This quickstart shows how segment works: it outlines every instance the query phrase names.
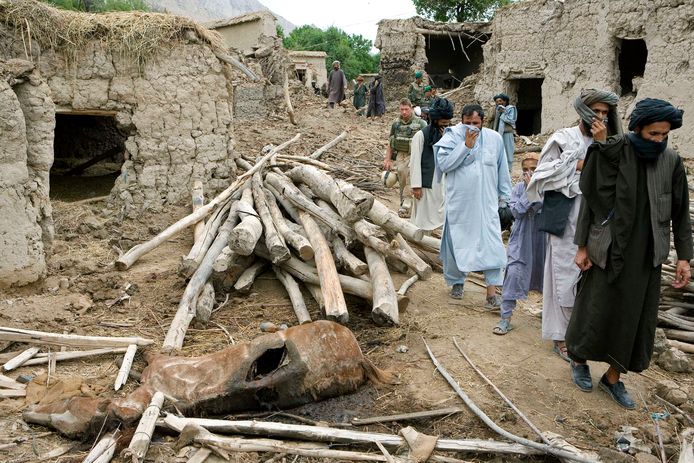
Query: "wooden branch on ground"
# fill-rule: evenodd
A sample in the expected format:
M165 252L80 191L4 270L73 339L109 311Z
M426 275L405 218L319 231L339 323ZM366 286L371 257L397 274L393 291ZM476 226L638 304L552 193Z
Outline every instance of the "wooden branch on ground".
M483 412L470 398L447 371L438 361L426 342L422 337L423 342L432 361L439 372L446 380L473 413L479 417L488 427L503 437L519 444L559 458L564 458L585 463L593 463L594 460L585 458L585 457L553 448L544 444L540 444L515 435L507 431L500 427Z
M13 398L26 397L27 393L26 390L22 389L0 389L0 399L9 398Z
M107 348L79 351L57 352L54 356L55 361L63 361L83 358L100 355L125 353L127 351L127 347L113 347ZM27 366L45 364L49 363L49 357L47 353L42 355L39 353L36 357L29 360L23 365Z
M289 92L288 77L285 72L283 87L283 91L286 108L290 122L294 125L297 125L296 118L295 119L294 109L292 105L290 96Z
M357 276L365 274L369 268L367 264L358 258L348 250L341 238L336 236L332 240L334 255L335 253L335 259L339 267L345 269L351 274Z
M410 255L410 256L414 263L415 261L418 268L426 269L428 267L430 271L429 274L429 278L431 275L431 266L426 262L417 254L399 232L396 236L395 240L399 246L402 251ZM420 277L424 280L429 279L422 277L422 274L418 273Z
M216 238L199 266L189 281L180 302L176 313L172 321L161 348L163 352L168 353L179 350L182 346L185 335L190 323L195 315L195 307L194 302L202 289L212 274L213 270L212 266L217 257L227 245L230 232L234 224L233 217L230 216L220 228Z
M117 436L119 432L117 429L113 434L102 437L99 442L95 445L81 463L102 463L109 462L112 458L114 456L117 444Z
M215 207L226 200L250 178L257 171L261 169L270 158L290 144L296 141L301 137L298 133L294 138L274 148L256 163L252 169L239 177L226 189L216 197L195 212L179 220L165 229L152 239L146 242L133 247L116 261L115 265L118 270L126 270L141 257L157 247L176 234L194 224L208 215L213 211Z
M249 293L255 279L261 274L265 271L267 265L265 261L261 261L259 260L246 269L240 276L234 285L234 289L244 294Z
M682 351L683 352L690 354L694 354L694 345L684 342L673 340L668 339L668 342L667 340L669 346L674 347Z
M319 220L327 225L334 231L341 234L349 242L353 241L355 237L354 230L344 222L334 220L332 216L305 196L287 177L279 175L274 172L269 172L266 176L265 180L268 185L272 186L277 193L276 198L282 202L282 198L285 198L293 204L297 208L310 213L315 219Z
M74 347L90 347L94 346L103 347L126 347L131 344L135 344L139 346L145 346L153 344L154 340L136 337L115 337L85 336L69 334L61 334L6 327L0 327L0 341L11 341L36 344L41 344Z
M197 268L204 257L217 234L218 229L225 221L229 214L238 214L238 202L231 203L231 199L221 206L212 214L205 224L201 240L195 242L187 256L183 258L179 266L179 274L186 278L190 278Z
M381 254L366 245L364 251L367 260L373 292L372 309L372 318L377 325L399 325L399 316L397 298L393 282L384 258Z
M336 145L341 141L347 138L347 133L348 132L344 131L335 138L315 151L311 155L307 156L312 159L319 159L326 151L330 149Z
M415 275L411 277L403 283L397 292L398 295L404 296L409 288L417 281L419 280L419 275Z
M254 207L254 203L252 189L249 187L243 191L241 198L238 202L238 211L240 222L230 233L228 243L231 250L241 255L248 255L252 254L254 248L263 233L263 227L258 214Z
M201 326L206 327L210 319L215 303L215 291L213 285L208 281L204 286L197 299L195 302L195 319Z
M123 452L125 457L131 457L133 463L140 463L144 460L152 438L157 419L164 402L164 394L158 390L154 395L149 405L144 411L131 441L128 448Z
M273 269L278 279L283 285L287 291L295 313L300 324L308 323L311 322L311 318L305 303L299 286L292 276L277 266L273 266Z
M324 200L329 201L333 204L342 218L350 224L367 216L374 202L374 197L369 193L365 192L351 184L334 178L315 167L308 165L303 165L292 168L287 174L294 182L299 182L303 183L309 187L311 191Z
M302 440L309 440L319 442L355 444L369 444L377 441L388 448L407 446L405 439L398 435L368 432L319 426L301 425L250 420L242 421L233 421L198 418L181 418L166 412L164 419L157 423L180 433L187 424L199 425L212 432L262 436ZM442 451L473 452L530 455L537 455L542 452L521 445L482 439L439 439L436 444L436 449Z
M252 189L255 206L263 225L264 237L265 243L271 255L273 264L277 264L287 260L290 255L289 250L286 245L283 238L276 228L270 212L263 186L263 180L260 172L257 172L252 178ZM252 248L249 253L252 253Z
M449 407L447 408L407 413L382 416L378 416L367 418L354 418L351 420L351 424L359 426L377 423L387 423L401 421L405 421L436 417L453 415L461 412L463 410L458 407Z
M40 347L30 347L21 352L14 357L3 365L3 371L10 371L17 368L21 366L36 355L40 351Z
M394 234L400 233L411 241L420 242L425 235L423 230L417 227L410 222L401 218L393 211L376 199L368 213L368 218L375 224Z
M192 191L192 211L194 212L204 205L203 182L197 179L193 184ZM200 220L194 225L193 234L194 239L194 243L199 241L202 238L205 226L204 220Z
M454 336L453 341L455 346L468 363L488 385L490 385L492 388L515 412L545 444L550 445L552 444L548 440L543 434L513 403L500 389L477 367L461 348Z
M131 344L127 349L120 367L119 372L115 381L114 386L115 391L118 391L127 381L132 364L137 351L137 345Z
M325 311L325 302L319 285L304 282L306 287L318 305L319 309L323 312Z
M406 264L424 280L430 279L432 272L431 267L420 259L414 257L404 250L386 243L374 236L367 222L362 220L354 223L354 229L358 238L364 245L369 246L381 253L395 258L400 260Z
M684 330L664 329L664 332L667 338L671 340L683 341L685 342L694 343L694 332L690 331Z
M0 374L0 388L22 390L26 388L26 384L22 384L11 378L4 375Z
M302 235L290 229L278 205L274 195L269 190L265 190L265 196L267 204L272 220L281 236L284 238L285 242L298 251L301 258L306 261L311 260L314 256L314 251L308 239Z
M349 317L346 304L334 260L327 241L316 223L310 215L302 210L299 214L302 225L305 229L315 253L314 258L318 275L320 280L321 291L325 302L326 318L336 321L343 324L347 323Z

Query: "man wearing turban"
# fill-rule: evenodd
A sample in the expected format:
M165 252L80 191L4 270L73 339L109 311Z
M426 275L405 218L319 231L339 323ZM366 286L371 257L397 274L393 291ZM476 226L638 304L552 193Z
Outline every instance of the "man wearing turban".
M516 126L517 114L517 110L515 106L510 104L510 97L503 93L494 96L494 100L496 109L493 113L490 119L490 128L498 132L503 138L508 165L510 172L512 169L513 159L515 148L514 137L514 133Z
M416 133L412 139L411 146L410 171L410 183L414 200L412 209L411 222L421 229L428 231L432 231L443 226L444 217L443 213L444 201L443 189L441 181L434 178L435 162L433 147L440 139L444 131L450 124L454 111L454 105L445 98L438 98L429 109L429 124L424 128Z
M674 150L667 148L669 132L682 126L683 111L662 100L646 99L636 105L630 119L628 134L591 145L586 156L580 186L583 196L575 237L578 248L574 261L583 273L566 337L574 383L582 390L591 391L592 382L587 360L604 362L610 365L598 385L623 407L633 409L635 405L619 376L628 371L640 372L648 368L653 350L661 281L661 265L669 259L671 227L677 260L673 286L680 289L689 283L691 269L689 261L693 256L687 179L682 160Z
M587 148L594 141L606 141L608 134L622 133L620 123L616 110L619 98L613 92L590 89L581 92L574 102L574 107L580 118L578 126L558 130L552 135L543 148L538 165L525 191L530 202L543 201L542 213L539 217L539 229L548 233L543 284L542 338L553 341L553 351L564 360L569 361L565 343L565 336L574 303L576 284L581 274L573 262L578 247L573 242L580 204L581 191L579 181Z

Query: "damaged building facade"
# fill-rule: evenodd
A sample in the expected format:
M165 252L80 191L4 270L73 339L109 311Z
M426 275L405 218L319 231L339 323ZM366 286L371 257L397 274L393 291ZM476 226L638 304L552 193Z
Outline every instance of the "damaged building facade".
M483 54L475 80L474 93L478 102L491 105L491 96L501 91L508 93L519 109L518 133L522 134L545 133L576 123L577 117L572 108L573 101L582 88L607 88L622 96L620 111L627 118L636 101L649 97L666 99L685 110L685 127L672 133L670 143L684 156L694 156L694 132L686 114L694 114L694 104L688 94L694 77L691 60L694 55L694 11L689 0L639 0L635 1L589 0L526 0L498 9L492 22L485 26L474 26L488 34L481 47ZM427 49L427 31L434 27L428 21L414 18L407 20L381 21L376 45L382 52L382 71L388 88L400 90L402 81L410 82L415 68L431 69L433 53ZM473 30L469 24L436 25L440 28L459 27L472 35ZM400 39L395 36L396 28L410 32ZM444 38L457 44L457 39L452 32ZM395 100L398 95L391 90L388 99ZM406 47L414 47L408 56Z
M0 1L0 98L1 149L0 200L5 215L0 236L0 251L5 258L0 264L1 285L21 284L37 280L45 271L45 250L50 247L52 225L50 197L65 182L74 190L90 182L89 169L98 169L110 201L123 215L134 216L144 209L178 202L190 196L190 185L201 179L210 195L227 187L235 176L232 128L233 81L241 78L216 55L225 48L221 37L184 18L152 13L120 13L93 15L58 10L32 0ZM148 56L127 52L138 47L148 50Z

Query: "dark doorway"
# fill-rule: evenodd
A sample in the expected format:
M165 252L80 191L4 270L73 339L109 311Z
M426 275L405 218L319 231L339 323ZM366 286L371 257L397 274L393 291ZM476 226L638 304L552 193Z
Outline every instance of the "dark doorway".
M478 72L483 61L482 45L487 42L487 37L472 38L459 34L452 33L448 35L425 35L426 45L426 54L428 61L424 68L434 85L442 89L450 89L458 87L465 77Z
M530 135L542 133L542 92L543 78L526 78L524 79L517 79L509 81L511 95L515 94L517 98L517 105L518 115L516 125L516 131L518 135Z
M111 116L68 113L64 114L56 114L56 121L54 145L54 161L50 174L50 197L57 200L72 201L108 195L113 187L124 160L126 134L117 127L115 117Z
M637 39L631 40L627 39L619 40L618 49L618 59L620 78L621 95L623 96L635 91L633 81L635 77L643 77L648 57L648 50L644 39Z

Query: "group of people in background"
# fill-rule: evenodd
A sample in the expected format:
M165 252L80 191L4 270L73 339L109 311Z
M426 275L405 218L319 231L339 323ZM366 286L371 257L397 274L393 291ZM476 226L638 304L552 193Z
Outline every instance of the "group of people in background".
M364 82L364 77L360 75L357 78L354 88L352 101L353 105L358 111L362 111L366 110L366 117L380 117L385 114L386 108L382 82L382 76L377 75L371 83L367 86ZM331 109L338 105L346 99L347 81L344 71L342 71L340 62L336 60L332 64L332 68L328 76L327 85L328 101L327 106Z
M619 99L614 92L590 89L580 92L573 106L580 120L577 125L555 131L538 154L528 153L521 158L521 180L513 187L510 174L514 159L514 133L518 111L505 93L494 96L494 110L486 125L485 109L474 103L462 107L460 124L451 126L455 108L446 98L435 97L426 102L427 87L418 71L406 97L399 102L399 117L391 126L384 167L388 170L395 166L400 187L400 214L431 234L442 226L440 257L451 298L462 299L468 272L483 272L487 286L486 309L501 312L493 334L506 335L513 327L511 319L518 300L526 299L530 290L543 292L542 337L551 341L555 353L570 364L571 379L581 391L592 391L593 384L587 360L609 364L597 385L627 410L636 406L620 377L622 373L644 371L650 364L656 328L662 264L668 260L671 228L677 257L674 287L681 288L689 282L693 255L687 178L680 156L667 146L669 132L681 127L683 112L664 100L646 99L637 103L631 115L627 134L623 134L617 107ZM506 247L501 237L504 217L514 220ZM416 109L426 107L427 122L419 118Z

